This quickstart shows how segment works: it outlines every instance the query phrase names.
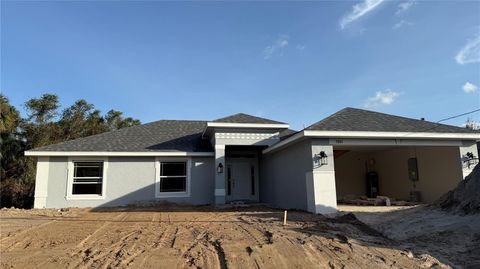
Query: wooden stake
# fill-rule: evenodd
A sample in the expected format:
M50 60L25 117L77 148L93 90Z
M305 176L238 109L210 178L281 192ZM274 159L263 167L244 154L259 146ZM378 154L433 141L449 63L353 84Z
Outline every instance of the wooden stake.
M283 224L285 227L287 220L287 210L285 210L284 213L284 220Z

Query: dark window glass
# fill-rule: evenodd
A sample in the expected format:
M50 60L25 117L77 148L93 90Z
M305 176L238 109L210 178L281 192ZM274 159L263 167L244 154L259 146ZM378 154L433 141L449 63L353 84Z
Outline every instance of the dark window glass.
M161 172L161 176L186 176L186 163L184 162L162 162Z
M255 195L255 171L254 166L251 166L251 195Z
M227 195L231 195L232 186L231 177L231 168L229 165L227 168L227 179L228 183L227 190Z
M160 181L160 192L186 192L186 180L187 182L186 162L161 162Z
M73 184L73 190L72 192L75 196L75 194L79 195L84 194L92 194L101 195L102 193L102 184Z
M103 173L103 162L74 162L74 172L73 179L72 194L75 195L89 194L98 195L102 195Z
M103 169L103 163L101 162L75 162L74 164L75 170L74 177L102 177Z
M185 192L186 190L186 177L177 177L173 178L161 178L160 183L160 191L163 192Z

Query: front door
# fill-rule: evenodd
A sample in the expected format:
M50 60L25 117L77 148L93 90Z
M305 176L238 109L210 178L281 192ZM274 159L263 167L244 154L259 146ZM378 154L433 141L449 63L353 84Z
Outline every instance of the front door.
M229 196L229 200L233 201L244 200L255 200L255 166L249 161L235 161L227 165L227 195Z

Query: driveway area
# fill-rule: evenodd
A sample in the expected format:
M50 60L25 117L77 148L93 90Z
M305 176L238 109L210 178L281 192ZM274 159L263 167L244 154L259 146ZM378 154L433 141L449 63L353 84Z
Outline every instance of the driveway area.
M103 211L87 209L49 210L0 209L0 232L1 268L279 268L448 268L429 254L413 253L359 221L351 214L340 214L331 218L295 211L289 211L287 225L283 226L283 211L262 207L217 210L211 207L187 207L171 205L148 208L120 208Z

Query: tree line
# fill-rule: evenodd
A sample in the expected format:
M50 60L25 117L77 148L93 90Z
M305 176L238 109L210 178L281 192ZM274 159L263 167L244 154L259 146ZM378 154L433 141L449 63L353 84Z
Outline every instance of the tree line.
M84 99L80 99L70 106L60 111L59 96L52 94L44 94L38 98L32 98L24 103L27 115L24 119L17 109L11 104L5 95L0 94L0 207L7 207L29 208L33 207L36 165L34 158L23 156L26 150L101 133L140 124L139 120L128 117L124 117L122 112L113 109L104 114Z

